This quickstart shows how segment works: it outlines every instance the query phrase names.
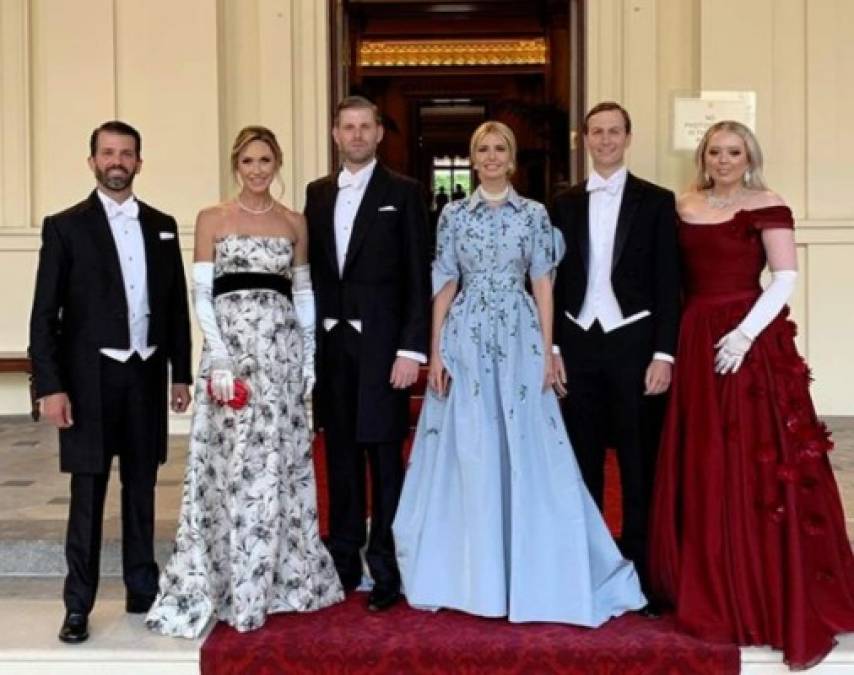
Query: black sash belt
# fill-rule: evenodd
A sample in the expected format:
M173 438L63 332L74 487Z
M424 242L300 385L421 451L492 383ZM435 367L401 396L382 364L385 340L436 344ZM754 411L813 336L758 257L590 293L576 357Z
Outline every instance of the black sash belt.
M241 272L226 274L213 279L213 293L214 297L227 293L242 290L267 289L275 291L287 297L292 299L291 281L280 274L267 273Z

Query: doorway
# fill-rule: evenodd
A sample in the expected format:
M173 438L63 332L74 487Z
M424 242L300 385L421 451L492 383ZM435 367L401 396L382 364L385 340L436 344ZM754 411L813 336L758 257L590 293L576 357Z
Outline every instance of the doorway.
M347 95L362 94L379 105L387 132L378 152L380 160L393 169L420 180L435 216L447 196L468 194L477 184L468 162L470 133L485 119L500 119L515 131L519 148L514 186L522 194L546 203L559 190L583 176L583 159L572 134L583 114L583 0L470 0L466 2L443 0L330 0L331 56L335 71L332 80L332 100L337 101Z

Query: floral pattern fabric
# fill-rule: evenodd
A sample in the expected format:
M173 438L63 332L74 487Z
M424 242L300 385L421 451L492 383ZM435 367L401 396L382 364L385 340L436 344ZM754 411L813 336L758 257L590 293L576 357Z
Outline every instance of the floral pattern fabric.
M319 537L315 482L311 450L311 435L303 399L302 340L291 300L273 290L255 289L224 293L215 298L215 311L223 340L231 356L237 377L247 383L251 393L248 405L238 410L216 403L207 392L210 367L209 347L204 344L195 391L195 404L179 522L174 552L161 576L159 594L145 621L149 628L167 635L196 638L214 617L244 632L263 626L269 613L316 610L342 600L344 594L330 557ZM290 275L293 247L287 238L230 235L216 243L215 276L237 272L258 272Z
M535 280L551 272L564 253L563 237L550 223L543 205L511 193L506 204L493 209L475 196L449 204L440 216L433 276L434 294L452 280L461 287L449 310L441 335L441 356L452 380L446 398L427 391L393 530L406 599L414 606L453 608L484 616L507 616L512 621L551 621L594 626L645 603L633 565L621 556L581 478L553 390L543 390L545 354L537 307L525 287L526 275Z

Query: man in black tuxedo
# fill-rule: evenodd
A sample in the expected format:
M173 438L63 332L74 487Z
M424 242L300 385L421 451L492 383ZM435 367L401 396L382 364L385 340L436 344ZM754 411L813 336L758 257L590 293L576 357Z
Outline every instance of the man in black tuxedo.
M185 280L175 219L133 198L132 183L142 164L139 132L121 121L104 123L91 134L89 165L96 179L96 189L82 202L44 220L30 331L34 383L44 418L59 428L61 471L71 473L66 555L68 570L64 588L66 616L58 638L72 644L88 639L88 616L94 603L98 583L104 501L113 454L118 456L121 483L123 576L127 591L126 610L134 614L147 611L157 591L158 570L153 551L154 489L158 465L165 461L167 442L167 369L171 367L171 408L182 413L190 403L190 330Z
M624 165L624 154L631 141L631 119L619 104L607 101L592 108L583 121L584 141L593 162L591 177L555 198L551 217L564 236L568 251L558 268L555 284L555 354L564 419L587 487L601 510L603 503L605 450L615 446L620 468L623 504L622 553L634 563L647 596L646 554L649 508L664 400L670 382L678 329L680 296L679 261L674 193L630 175Z
M376 161L376 149L384 133L377 107L365 98L355 96L344 99L336 109L333 132L343 165L339 172L312 182L307 189L305 211L309 232L309 255L319 321L316 400L315 414L325 432L329 482L330 532L327 544L345 589L354 590L361 578L360 548L365 544L366 456L370 467L372 490L371 528L366 557L375 584L368 601L369 610L383 610L400 598L400 582L391 527L403 482L402 443L408 431L408 388L417 380L420 363L425 363L429 336L430 293L427 213L419 184L384 167Z

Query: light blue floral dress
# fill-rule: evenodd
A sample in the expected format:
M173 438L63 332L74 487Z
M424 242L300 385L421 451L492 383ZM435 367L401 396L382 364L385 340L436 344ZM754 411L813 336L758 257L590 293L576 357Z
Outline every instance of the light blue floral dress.
M452 380L446 399L428 390L417 429L411 458L393 528L404 590L409 604L422 608L451 608L487 617L507 617L513 622L544 621L593 626L646 604L633 565L622 558L580 475L553 390L543 390L545 353L536 305L524 286L527 273L533 280L551 273L565 251L563 241L541 204L522 198L511 190L507 203L491 209L475 191L471 198L448 204L439 219L433 276L434 295L451 280L461 284L442 329L441 355Z

